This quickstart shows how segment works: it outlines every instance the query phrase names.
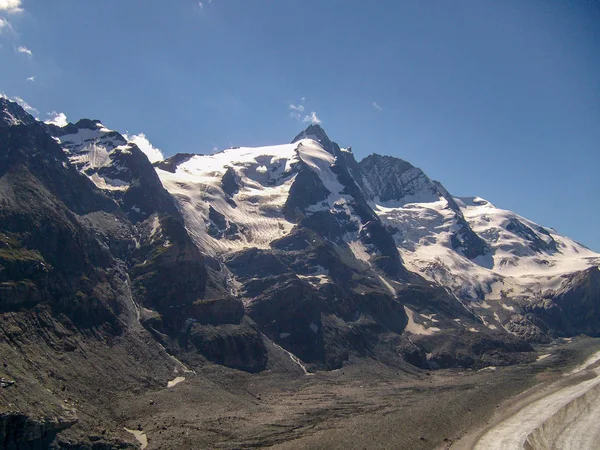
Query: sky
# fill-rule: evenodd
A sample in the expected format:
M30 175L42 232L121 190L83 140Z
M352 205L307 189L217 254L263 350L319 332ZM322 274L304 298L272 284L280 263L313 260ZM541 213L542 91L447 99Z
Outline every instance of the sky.
M288 142L310 123L318 123L343 147L351 146L358 160L374 152L400 157L423 169L431 178L439 180L454 196L479 196L571 237L600 252L600 2L592 0L455 0L451 1L383 0L371 2L348 0L105 0L0 0L0 94L24 100L42 121L63 113L70 122L83 118L99 119L108 127L137 138L146 145L145 137L166 156L181 152L210 153L232 146L254 146Z

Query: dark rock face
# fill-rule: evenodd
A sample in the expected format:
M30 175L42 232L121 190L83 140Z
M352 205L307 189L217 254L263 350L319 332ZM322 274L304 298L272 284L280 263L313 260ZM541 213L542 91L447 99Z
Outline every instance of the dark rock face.
M275 342L296 355L314 369L320 368L329 369L338 368L352 354L362 355L383 350L379 337L382 333L401 333L408 321L402 305L365 266L350 257L349 251L340 247L300 224L290 235L273 242L271 250L248 249L230 256L226 261L227 266L243 286L242 297L246 299L248 313L265 335Z
M3 449L10 450L31 450L48 448L54 440L58 432L70 427L76 423L76 418L72 417L66 418L61 417L57 418L37 421L23 414L7 413L9 414L0 414L0 443Z
M382 202L395 201L399 201L408 196L428 194L431 196L437 195L437 191L435 187L420 169L416 168L409 163L401 159L389 156L382 156L377 154L373 154L363 159L359 164L364 177L368 181L372 196L378 196Z
M208 217L210 222L208 228L208 234L218 239L225 238L229 240L240 240L240 234L243 230L243 227L239 227L237 224L227 220L225 216L212 207L212 204L209 208L209 215Z
M362 242L378 250L371 262L382 270L385 274L393 278L406 280L409 279L409 273L404 267L393 238L387 229L383 226L379 220L368 221L362 229L360 234Z
M209 208L209 220L211 220L216 227L217 230L220 231L227 229L228 223L228 222L224 215L215 210L211 205Z
M304 166L298 172L297 176L289 191L289 195L284 206L284 214L286 219L292 222L296 222L305 216L305 212L308 207L325 200L330 193L323 185L317 174L313 171Z
M29 125L36 122L34 117L29 114L21 107L16 103L10 101L4 97L0 97L0 128L2 128L17 125Z
M221 184L223 191L230 197L234 195L239 189L236 179L234 170L230 167L223 176Z
M589 269L564 276L565 281L557 292L548 294L547 298L542 298L525 307L526 312L533 314L543 329L553 337L557 336L564 337L574 336L582 333L592 336L600 336L600 268L591 266Z
M133 299L144 308L141 318L146 328L167 348L187 352L195 349L208 359L214 362L243 370L258 371L263 369L267 361L266 350L260 334L253 323L246 317L241 301L230 296L222 284L219 264L213 269L193 243L182 224L169 215L151 218L146 225L136 264L131 271Z
M433 181L438 190L447 201L449 206L453 211L455 215L456 225L455 231L451 238L453 249L459 251L468 258L471 259L488 254L490 250L486 242L473 231L464 217L459 207L450 193L437 181Z
M166 354L159 343L185 360L198 361L199 357L248 371L263 370L267 357L261 333L245 313L242 303L230 295L219 262L201 254L190 238L173 203L144 154L133 145L122 155L113 155L131 184L123 195L108 195L75 168L49 132L68 133L70 129L97 127L96 121L83 121L61 129L30 120L14 103L2 103L12 114L0 130L0 318L0 345L4 351L18 350L4 367L2 375L14 368L43 369L43 374L26 383L27 370L19 369L13 390L23 396L29 396L23 389L33 390L33 397L48 396L48 409L60 408L64 397L56 398L39 384L48 378L46 371L61 370L63 383L78 384L98 371L109 371L107 364L120 367L110 379L112 390L127 389L141 364L143 373L172 374L172 366ZM0 441L7 448L45 448L55 444L60 448L88 448L80 441L63 441L55 434L75 423L53 412L55 420L37 420L33 411L9 412L0 417ZM86 355L78 364L88 368L69 367L63 353ZM115 448L109 435L94 443L94 448ZM82 386L88 398L93 398L96 380ZM139 215L134 214L131 204L140 207ZM131 350L136 356L124 356Z
M531 249L536 252L552 252L557 250L557 245L553 238L549 234L546 230L539 228L538 231L547 236L549 240L548 242L542 239L529 227L518 220L513 218L506 226L507 230L530 242Z
M509 322L504 325L506 329L526 342L545 344L551 342L552 338L548 335L549 330L545 324L533 313L529 313L525 315L519 314L515 314L510 317Z
M185 153L178 153L170 157L163 160L155 162L153 166L169 172L171 173L175 173L177 166L183 163L188 161L195 156L195 154Z
M203 257L191 241L182 224L170 216L157 217L147 226L148 234L144 235L138 253L137 264L131 269L133 299L146 308L157 311L162 318L163 328L175 332L182 329L196 300L204 298L207 294L208 270Z
M95 207L115 211L115 204L96 190L92 184L75 170L64 166L61 153L49 136L35 124L12 127L0 135L0 158L3 162L0 174L0 221L2 225L1 261L6 270L0 270L1 290L12 294L7 297L12 302L2 304L2 309L9 310L26 304L32 306L41 303L48 303L58 311L65 313L80 326L105 325L119 326L112 315L120 309L112 278L117 274L111 266L111 256L98 242L77 213L84 213Z
M211 325L193 324L189 333L189 340L202 355L212 362L248 372L258 372L263 370L267 364L268 356L261 333L256 324L245 315L240 322L236 324L225 323L218 325Z
M501 335L474 333L465 330L449 333L442 333L430 336L414 338L411 346L404 343L397 348L398 352L410 360L412 364L425 369L434 369L454 367L471 367L478 368L488 366L502 366L523 363L532 361L532 356L525 353L534 351L532 347L518 338Z
M132 146L129 154L123 154L120 158L116 159L116 163L120 166L128 167L131 175L131 182L129 187L122 196L121 203L123 210L128 211L128 215L131 221L135 223L144 220L153 213L163 213L171 215L181 220L179 212L175 206L172 198L164 188L154 169L146 157L137 146Z
M483 239L482 239L475 233L473 231L465 220L462 214L457 215L457 227L451 238L452 249L459 251L468 258L471 259L484 255L489 252L489 248Z

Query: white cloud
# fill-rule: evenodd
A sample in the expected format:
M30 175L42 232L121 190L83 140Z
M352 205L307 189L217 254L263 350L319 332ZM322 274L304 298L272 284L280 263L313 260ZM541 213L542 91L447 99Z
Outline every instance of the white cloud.
M4 32L5 31L12 31L12 27L10 23L5 19L1 17L0 18L0 33Z
M383 111L383 109L377 102L373 101L372 104L372 105L376 110Z
M289 104L288 107L290 111L290 116L296 119L300 120L301 116L301 114L305 109L304 105L300 104L296 105L294 104Z
M199 0L198 5L201 9L202 8L204 7L203 3L204 2L200 1Z
M321 123L321 120L319 119L314 111L311 112L311 113L303 118L302 121L306 123L319 124Z
M31 57L32 55L32 51L26 47L24 46L20 46L15 49L20 53L25 54Z
M144 133L139 133L141 134L130 136L124 135L125 139L137 145L140 149L148 158L151 163L164 160L164 156L162 151L152 145L149 141Z
M19 104L25 111L32 115L36 117L39 115L39 111L35 108L31 106L24 100L20 97L15 97L11 100Z
M47 114L50 118L44 122L47 124L52 124L57 126L62 127L66 126L68 124L67 117L64 113L59 113L55 111L51 111L53 112Z
M32 76L25 79L30 82L35 82L35 76Z
M290 116L295 119L301 121L305 123L320 124L321 120L317 117L316 112L312 111L309 115L304 115L306 108L304 104L306 97L302 96L298 104L291 103L287 105L290 112Z
M22 0L0 0L0 11L6 11L9 13L16 13L24 11L21 7Z

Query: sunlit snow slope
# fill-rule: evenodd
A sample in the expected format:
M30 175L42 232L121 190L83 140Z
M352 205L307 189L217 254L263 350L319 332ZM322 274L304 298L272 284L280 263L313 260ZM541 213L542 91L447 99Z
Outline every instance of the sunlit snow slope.
M186 225L201 248L214 253L251 247L268 248L271 242L288 234L294 225L284 218L284 206L301 164L317 174L323 185L329 192L328 199L308 208L313 212L344 203L344 198L340 194L343 188L331 168L336 159L317 142L308 138L291 144L251 148L234 148L210 155L186 155L180 157L183 162L171 165L169 161L158 165L157 172L165 188L176 198L185 218Z
M294 143L280 146L230 149L214 155L189 155L189 159L178 165L171 171L157 168L157 172L164 186L176 199L184 216L186 226L203 251L216 252L253 246L265 249L271 241L288 233L293 226L283 218L282 209L296 173L294 169L300 158Z

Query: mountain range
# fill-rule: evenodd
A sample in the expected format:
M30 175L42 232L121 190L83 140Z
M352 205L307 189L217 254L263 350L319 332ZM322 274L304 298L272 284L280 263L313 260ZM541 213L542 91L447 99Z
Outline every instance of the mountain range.
M13 102L0 97L0 350L5 360L1 378L17 383L0 392L8 407L0 412L0 441L8 448L33 443L69 448L86 448L80 435L97 423L98 397L137 386L152 388L176 372L183 373L213 364L252 373L276 370L276 361L286 360L299 375L342 368L358 357L407 371L459 367L476 369L535 361L534 345L581 334L600 336L600 255L566 237L479 197L455 197L420 169L399 158L373 154L357 162L351 148L340 148L319 125L311 125L287 144L263 147L235 147L213 154L178 154L152 164L134 141L96 120L83 119L62 127L38 121ZM78 393L65 401L65 388Z

